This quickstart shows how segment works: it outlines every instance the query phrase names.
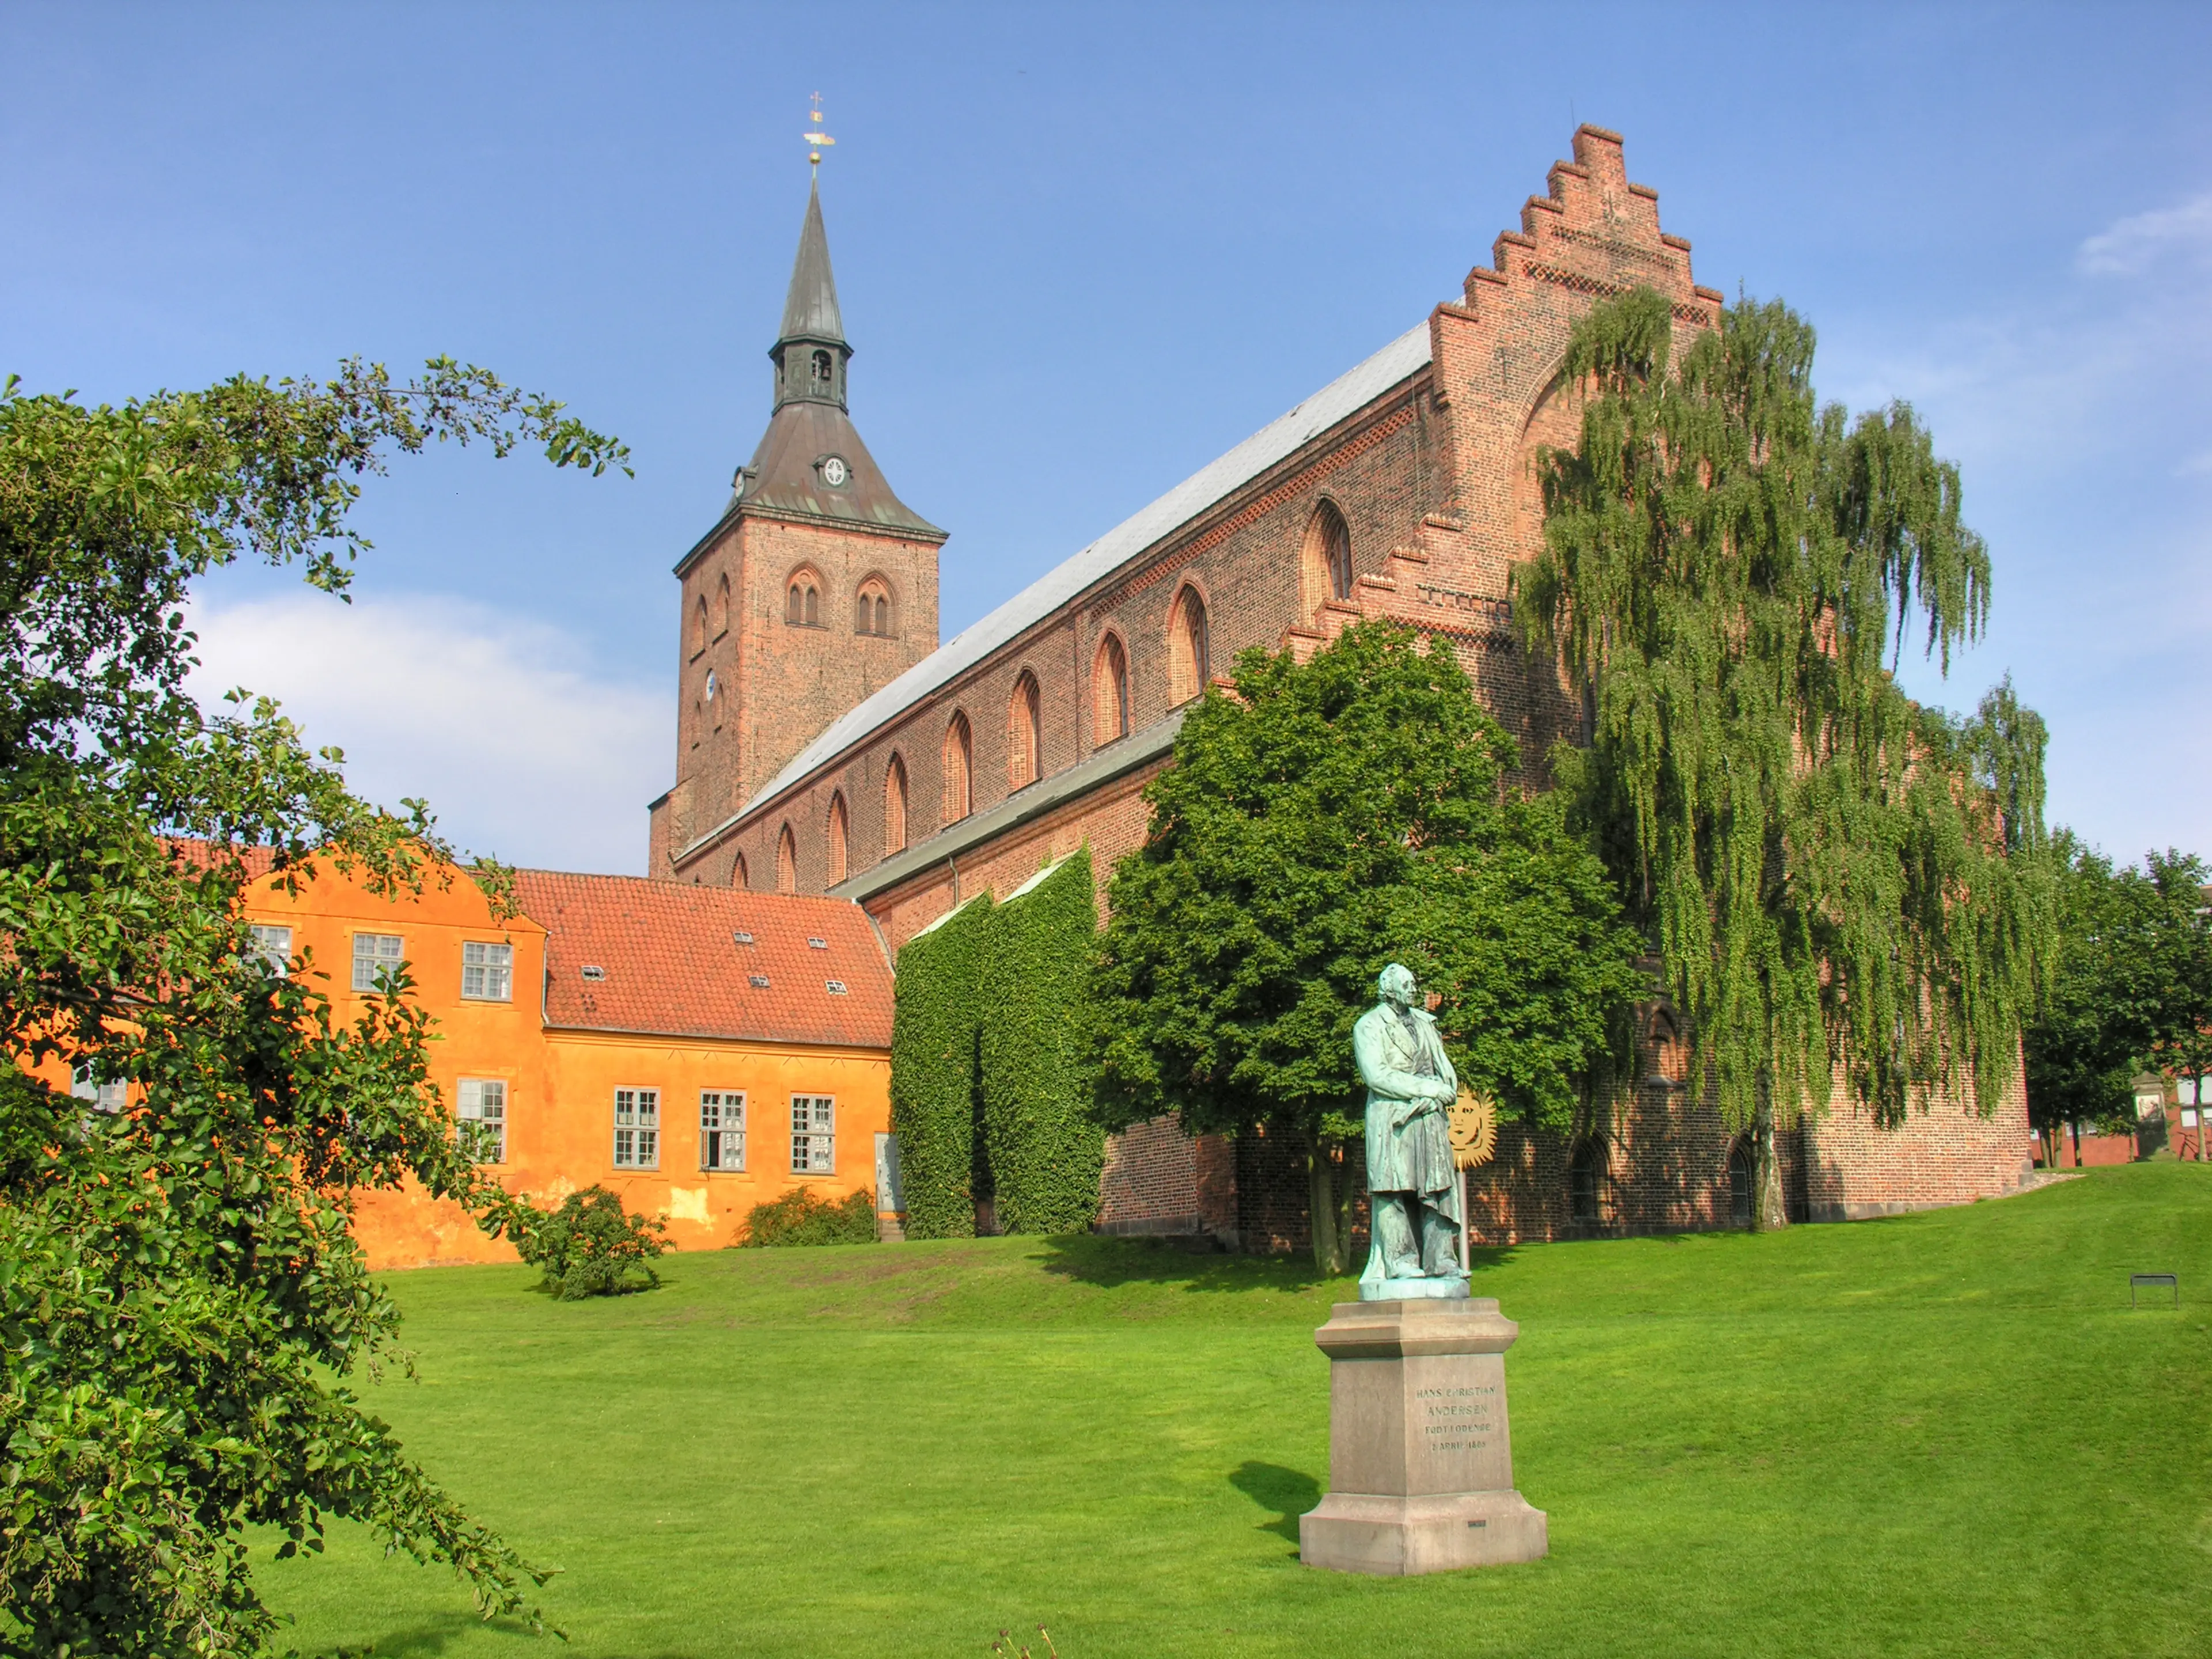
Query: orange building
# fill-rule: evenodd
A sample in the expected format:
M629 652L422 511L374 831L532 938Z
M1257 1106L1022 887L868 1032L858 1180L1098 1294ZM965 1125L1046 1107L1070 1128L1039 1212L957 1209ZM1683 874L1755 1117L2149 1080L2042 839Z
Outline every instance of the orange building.
M618 877L518 872L519 915L499 921L472 880L455 870L450 886L387 900L326 868L294 895L265 879L248 888L245 907L264 950L320 977L338 1018L349 1020L390 969L404 962L436 1028L431 1074L441 1096L507 1186L546 1205L595 1182L615 1190L629 1210L663 1217L677 1249L717 1248L735 1241L751 1207L805 1185L831 1201L878 1187L878 1164L888 1132L891 976L884 949L866 915L850 901L700 889ZM377 1268L515 1259L512 1246L484 1237L459 1206L408 1190L367 1195L356 1229Z

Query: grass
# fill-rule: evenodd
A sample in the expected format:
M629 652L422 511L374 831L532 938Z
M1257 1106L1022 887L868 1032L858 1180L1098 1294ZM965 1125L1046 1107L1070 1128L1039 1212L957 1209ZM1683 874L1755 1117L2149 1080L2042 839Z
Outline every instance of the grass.
M1507 1366L1517 1485L1550 1517L1551 1557L1537 1565L1389 1581L1315 1572L1296 1560L1296 1521L1327 1482L1327 1364L1310 1340L1349 1281L1322 1281L1296 1263L1188 1255L1164 1245L1082 1237L669 1256L659 1291L568 1305L531 1293L528 1268L454 1268L395 1276L422 1379L371 1389L373 1402L447 1487L535 1559L562 1567L543 1601L568 1644L477 1621L450 1571L381 1559L358 1530L334 1528L328 1558L266 1567L262 1582L303 1650L373 1644L380 1659L711 1659L731 1655L981 1655L999 1629L1048 1625L1062 1656L1528 1655L2205 1654L2212 1601L2212 1170L2163 1163L2104 1170L2019 1199L1868 1224L1492 1251L1476 1277L1522 1328ZM2130 1311L2130 1271L2177 1271L2183 1309Z

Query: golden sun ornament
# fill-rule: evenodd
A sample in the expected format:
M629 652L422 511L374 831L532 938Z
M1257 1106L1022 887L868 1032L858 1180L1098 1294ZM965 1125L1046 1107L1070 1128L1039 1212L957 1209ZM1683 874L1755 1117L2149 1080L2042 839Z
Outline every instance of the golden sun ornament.
M1498 1128L1497 1108L1492 1100L1462 1087L1449 1115L1449 1136L1455 1166L1462 1170L1488 1162L1494 1153Z

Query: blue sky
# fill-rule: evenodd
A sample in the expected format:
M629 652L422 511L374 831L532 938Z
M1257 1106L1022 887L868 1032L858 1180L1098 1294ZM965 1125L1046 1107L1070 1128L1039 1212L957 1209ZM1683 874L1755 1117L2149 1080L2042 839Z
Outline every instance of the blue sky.
M769 411L767 359L805 198L805 111L817 89L838 144L823 167L825 212L854 360L854 416L901 495L952 533L942 565L945 636L1452 297L1584 119L1614 128L1709 286L1789 300L1820 330L1820 389L1856 407L1909 398L1965 472L1968 518L1990 540L1997 571L1990 636L1943 680L1912 669L1915 690L1957 708L2005 671L2053 726L2051 813L2123 857L2165 845L2212 850L2212 8L1484 6L1 5L0 371L99 398L252 373L318 374L356 352L400 367L445 351L556 395L635 447L636 478L585 481L472 453L404 464L362 510L377 546L348 611L267 571L226 572L198 603L209 678L276 692L380 798L425 793L462 842L527 864L641 872L647 801L673 775L674 561L716 515Z

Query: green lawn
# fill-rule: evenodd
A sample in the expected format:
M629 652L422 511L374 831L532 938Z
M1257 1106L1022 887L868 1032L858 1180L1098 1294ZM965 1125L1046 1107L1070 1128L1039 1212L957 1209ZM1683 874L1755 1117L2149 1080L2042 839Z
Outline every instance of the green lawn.
M2169 1163L2108 1170L2015 1200L1870 1224L1495 1251L1477 1279L1522 1327L1507 1367L1518 1486L1550 1518L1552 1556L1540 1564L1395 1581L1314 1572L1296 1560L1296 1520L1327 1481L1327 1366L1310 1334L1350 1288L1286 1263L1188 1255L1157 1244L1078 1238L718 1253L669 1258L659 1292L576 1305L531 1294L526 1269L441 1269L395 1276L422 1378L371 1389L374 1402L447 1486L536 1559L562 1566L544 1601L570 1644L475 1620L450 1571L380 1559L360 1534L336 1530L325 1559L266 1568L264 1583L303 1650L374 1644L378 1656L697 1659L724 1655L978 1655L1000 1628L1048 1625L1065 1659L1179 1655L2203 1654L2212 1650L2212 1170ZM2130 1271L2178 1271L2183 1310L2129 1310Z

